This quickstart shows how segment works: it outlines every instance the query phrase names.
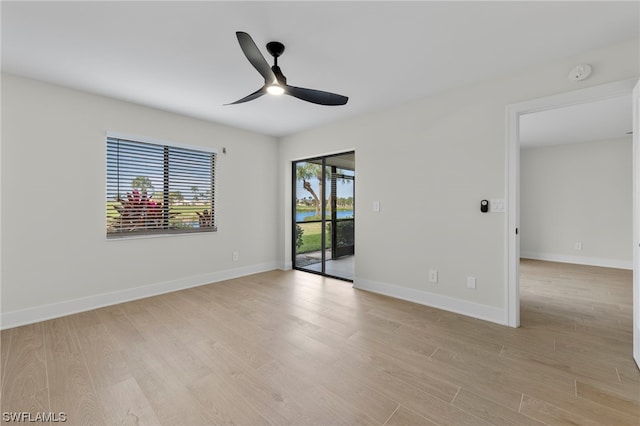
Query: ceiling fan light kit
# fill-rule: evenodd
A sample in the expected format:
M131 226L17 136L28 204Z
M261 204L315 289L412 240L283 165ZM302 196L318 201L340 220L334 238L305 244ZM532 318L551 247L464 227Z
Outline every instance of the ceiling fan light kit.
M275 41L267 43L267 50L274 58L274 65L270 67L263 56L255 43L249 34L241 31L235 33L238 41L243 52L249 61L262 76L265 81L264 85L256 91L236 101L225 105L232 105L247 102L258 98L266 94L279 95L286 94L305 101L321 105L334 106L347 104L348 97L333 93L323 91L292 86L287 84L287 80L278 65L278 59L284 51L285 47L282 43Z
M284 94L285 90L283 87L277 84L273 84L269 86L266 89L269 94L278 96Z

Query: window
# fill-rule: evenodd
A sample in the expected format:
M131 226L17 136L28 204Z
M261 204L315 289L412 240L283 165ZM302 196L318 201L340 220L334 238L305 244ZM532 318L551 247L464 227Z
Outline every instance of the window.
M108 135L107 145L106 233L108 238L117 238L131 236L215 231L214 208L215 171L216 151L185 147L130 139Z

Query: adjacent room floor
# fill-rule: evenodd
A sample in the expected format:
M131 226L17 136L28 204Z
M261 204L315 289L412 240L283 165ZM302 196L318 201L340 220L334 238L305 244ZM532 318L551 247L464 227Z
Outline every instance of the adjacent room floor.
M274 271L136 301L4 331L1 335L2 412L65 412L68 424L257 424L387 425L410 424L576 424L637 425L640 414L640 374L631 357L632 322L631 271L522 260L522 328L514 329L354 289L348 283L298 271Z

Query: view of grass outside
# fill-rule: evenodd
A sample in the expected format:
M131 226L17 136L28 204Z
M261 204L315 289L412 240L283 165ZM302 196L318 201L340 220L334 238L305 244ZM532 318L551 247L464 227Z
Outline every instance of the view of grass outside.
M322 223L318 222L312 222L310 223L299 223L298 225L302 231L302 245L298 247L297 252L299 254L308 253L321 250L321 239ZM331 236L330 229L327 229L325 236L325 247L331 247Z
M169 203L170 219L169 224L171 228L184 228L197 226L199 222L199 217L198 213L202 214L210 209L209 205L205 203L176 205ZM117 201L107 201L107 228L112 229L120 217L120 213L117 211L116 206L120 206L121 203Z

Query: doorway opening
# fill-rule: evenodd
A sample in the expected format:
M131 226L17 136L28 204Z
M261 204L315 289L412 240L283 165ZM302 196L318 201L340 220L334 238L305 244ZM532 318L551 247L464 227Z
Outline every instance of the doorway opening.
M292 232L293 268L304 271L349 281L353 281L355 265L355 152L344 153L295 161L292 165Z
M505 321L509 326L516 327L520 326L520 234L519 229L521 225L520 164L520 117L526 114L539 112L628 95L632 92L636 80L627 80L565 93L553 96L510 105L507 110L508 130L508 141L507 148L508 164L507 189L508 203L506 229L506 267L507 290L505 294L506 317ZM637 216L637 207L634 207L633 216ZM639 308L635 302L633 308L634 312ZM638 273L636 265L634 276ZM575 247L583 247L576 243ZM633 155L638 155L637 150Z
M632 127L631 94L520 115L520 219L521 229L520 290L521 324L525 327L536 327L551 333L559 331L566 332L568 337L579 339L586 328L594 332L588 336L592 344L606 336L611 346L598 351L602 356L614 350L627 350L631 343L628 333L632 322L632 137L629 133ZM571 358L580 349L564 348L555 355Z

